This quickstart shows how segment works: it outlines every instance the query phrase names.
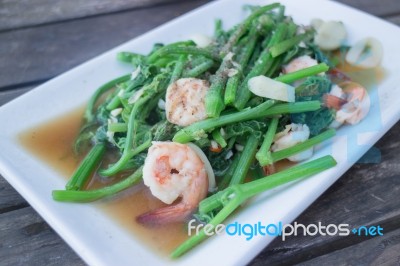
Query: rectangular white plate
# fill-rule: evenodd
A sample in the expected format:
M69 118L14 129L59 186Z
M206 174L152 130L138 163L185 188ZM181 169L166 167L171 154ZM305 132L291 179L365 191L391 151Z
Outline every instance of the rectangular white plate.
M243 5L249 2L244 0L234 1L226 0L213 2L172 21L97 57L46 83L6 105L0 109L0 119L2 127L0 134L1 144L0 165L1 173L16 189L86 262L92 265L218 265L244 264L248 262L272 241L272 237L257 237L247 242L244 237L233 237L225 235L211 238L181 259L174 261L158 256L131 235L118 227L116 223L101 211L89 204L65 204L54 202L51 198L51 190L64 187L65 179L43 162L34 157L21 147L16 138L18 133L48 120L69 112L85 103L95 88L109 80L128 72L130 68L117 62L115 56L118 51L148 52L153 43L160 42L167 43L188 38L193 33L212 34L214 19L222 17L225 27L230 27L244 18ZM400 97L399 85L400 57L398 50L398 42L394 41L395 36L400 36L400 29L392 24L334 2L315 0L302 1L284 0L287 14L292 15L297 23L309 24L310 20L317 17L326 20L339 20L344 22L349 32L348 40L350 44L363 37L374 36L383 43L385 55L382 64L388 73L378 88L373 90L370 95L372 104L368 117L356 126L341 128L333 141L335 145L321 145L313 159L332 153L339 163L336 167L323 173L303 181L264 194L233 219L239 222L290 223L330 186L388 130L400 118L400 105L396 102ZM254 4L267 4L273 1L260 0L250 2Z

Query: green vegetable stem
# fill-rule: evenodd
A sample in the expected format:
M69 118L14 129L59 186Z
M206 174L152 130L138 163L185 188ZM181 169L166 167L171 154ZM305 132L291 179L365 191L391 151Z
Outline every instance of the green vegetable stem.
M223 204L223 208L219 211L215 217L210 220L208 227L212 230L219 224L223 222L241 205L250 198L261 193L276 187L299 179L303 179L314 175L335 166L337 162L330 156L325 156L318 159L299 165L290 168L275 174L247 183L230 186L224 190L214 195L218 196L211 198L211 197L201 202L199 211L201 215L213 210L208 206L217 207ZM203 228L198 234L194 235L179 246L171 253L171 258L177 258L190 250L199 244L208 237ZM218 204L213 203L218 201Z

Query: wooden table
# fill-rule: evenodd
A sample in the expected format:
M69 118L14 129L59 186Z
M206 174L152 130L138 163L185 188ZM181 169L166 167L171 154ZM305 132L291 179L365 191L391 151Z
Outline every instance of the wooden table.
M209 1L206 0L133 0L129 1L117 0L111 1L89 0L64 1L60 0L0 0L0 106L5 103L69 69L119 44L137 36L167 21ZM284 242L278 239L265 249L252 261L250 265L280 265L284 264L323 265L400 265L400 123L398 123L375 145L382 151L382 162L378 164L356 164L295 221L305 224L321 222L325 224L334 224L347 223L354 226L367 225L381 225L384 229L384 236L372 238L351 236L345 237L291 237ZM84 263L11 186L0 176L0 265L83 265ZM400 0L340 0L346 3L400 25Z

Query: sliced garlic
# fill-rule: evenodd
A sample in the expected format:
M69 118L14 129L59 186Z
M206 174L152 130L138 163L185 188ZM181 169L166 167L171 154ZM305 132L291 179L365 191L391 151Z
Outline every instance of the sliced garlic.
M324 22L319 26L317 25L316 34L314 40L315 44L316 44L323 50L334 50L340 47L344 42L346 38L347 34L346 30L342 22L332 21Z
M238 151L243 151L244 147L244 146L239 144L235 144L235 149Z
M114 136L114 132L108 131L106 133L107 139L109 142L115 144Z
M229 160L233 155L233 154L232 150L229 150L226 154L224 158L225 160Z
M226 133L224 129L221 127L220 130L220 132L223 138L227 137L226 136Z
M232 61L232 59L235 54L231 52L230 52L227 54L226 55L223 59L223 61Z
M218 143L216 141L212 140L211 143L211 147L214 149L218 149L219 147Z
M158 108L162 110L165 110L165 104L166 104L164 100L163 99L159 99L158 104Z
M227 75L228 77L232 77L238 74L239 72L238 70L234 68L230 68L229 70L228 68Z
M117 117L118 115L122 113L123 109L124 108L115 108L117 109L113 109L110 113L113 117Z
M130 79L132 80L136 79L136 78L139 74L141 72L141 68L140 65L132 72L131 77Z
M203 48L208 46L212 43L212 39L208 36L203 34L193 34L190 39L200 48Z
M133 104L143 95L144 91L144 87L140 88L142 89L139 89L133 93L133 95L128 99L128 103L131 104Z
M248 82L249 90L253 93L258 96L288 102L295 102L295 88L289 85L269 78L264 76L257 76L252 78Z
M350 64L362 68L373 68L379 66L382 60L383 54L383 49L382 45L380 41L372 37L368 37L359 41L353 46L348 50L346 57L346 61Z

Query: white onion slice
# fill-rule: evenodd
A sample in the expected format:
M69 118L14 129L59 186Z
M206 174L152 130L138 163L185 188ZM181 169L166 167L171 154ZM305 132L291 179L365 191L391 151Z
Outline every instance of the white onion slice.
M346 61L350 64L358 67L365 68L374 68L380 65L383 55L383 48L381 42L375 38L369 37L358 41L355 45L351 47L347 53L346 57Z
M257 76L252 78L248 82L249 90L253 93L258 96L288 102L295 102L295 88L289 85L269 78L264 76Z
M342 22L332 21L327 21L329 22L324 22L320 25L316 31L316 35L313 41L323 50L334 50L340 47L344 42L347 36L346 30Z
M215 175L213 171L212 167L208 159L202 150L196 145L192 143L187 143L187 144L200 158L203 162L204 163L208 178L208 185L209 183L208 191L211 192L215 191L216 189L216 184Z

